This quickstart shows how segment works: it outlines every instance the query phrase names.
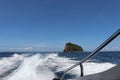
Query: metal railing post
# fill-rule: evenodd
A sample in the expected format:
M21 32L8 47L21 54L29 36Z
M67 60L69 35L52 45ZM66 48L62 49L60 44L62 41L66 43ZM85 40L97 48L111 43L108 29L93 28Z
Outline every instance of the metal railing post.
M83 67L82 63L80 63L81 75L81 77L84 76Z

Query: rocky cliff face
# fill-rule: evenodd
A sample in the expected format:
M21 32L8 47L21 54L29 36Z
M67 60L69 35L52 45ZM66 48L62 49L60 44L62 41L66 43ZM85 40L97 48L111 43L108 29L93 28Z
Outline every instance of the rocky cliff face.
M80 46L69 42L70 43L66 43L65 47L63 52L82 52L83 50L84 49Z

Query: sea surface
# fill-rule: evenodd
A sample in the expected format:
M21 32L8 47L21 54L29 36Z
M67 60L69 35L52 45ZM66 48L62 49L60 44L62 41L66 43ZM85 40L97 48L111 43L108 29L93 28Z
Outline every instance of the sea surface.
M90 54L91 52L74 53L70 53L54 52L30 52L26 53L22 52L0 52L0 80L51 80L56 77L60 78L59 77L62 75L62 72L71 66L80 61ZM116 66L114 65L120 64L120 51L112 51L110 52L101 52L93 57L91 58L83 64L84 68L84 75L88 75L97 73L110 69L110 68ZM79 66L69 71L65 76L66 80L81 76L80 75L80 68Z

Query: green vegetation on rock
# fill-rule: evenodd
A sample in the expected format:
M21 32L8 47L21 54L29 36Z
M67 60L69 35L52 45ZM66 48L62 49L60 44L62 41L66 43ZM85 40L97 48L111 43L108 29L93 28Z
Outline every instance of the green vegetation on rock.
M69 43L66 43L64 50L64 52L80 52L84 51L82 47L78 45L68 42Z

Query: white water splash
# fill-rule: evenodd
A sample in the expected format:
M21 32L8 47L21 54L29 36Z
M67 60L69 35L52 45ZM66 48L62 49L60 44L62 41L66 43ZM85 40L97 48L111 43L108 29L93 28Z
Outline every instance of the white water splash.
M47 54L43 56L43 55L39 53L40 54L36 54L32 56L26 57L25 55L24 60L24 61L18 71L13 74L9 76L6 76L8 77L4 79L7 80L52 80L55 76L55 74L54 73L55 72L63 71L73 65L79 61L68 59L70 58L63 57L59 57L57 53ZM115 64L107 63L99 63L91 62L87 62L83 64L84 66L84 71L85 75L87 75L101 72L106 70L114 66L115 66ZM75 74L77 76L81 75L80 74L80 70L79 66L74 69L68 72L70 74ZM12 67L9 65L13 65L10 63L14 63L15 62L14 60L17 60L18 58L14 56L13 57L12 56L13 60L13 61L8 62L7 62L10 69ZM8 60L6 58L5 60L1 60L0 63L2 65L6 65L2 63ZM53 71L51 70L55 69L55 71L54 72ZM16 55L19 56L21 55ZM2 72L1 70L0 73Z
M48 69L48 68L44 66L41 60L42 59L39 54L37 55L35 55L31 57L25 58L21 68L18 70L20 71L18 71L13 75L11 76L7 79L5 80L49 80L53 79L55 75L54 74L53 72ZM40 69L37 69L38 68Z
M11 57L7 57L9 58L4 57L0 59L0 75L7 73L6 72L19 66L19 63L22 62L23 58L23 56L16 54L15 54Z
M110 69L110 68L115 66L115 64L109 63L97 63L91 62L87 62L83 64L84 71L84 75L87 75L99 73L107 70ZM70 71L70 74L75 74L78 78L80 75L80 66L77 67Z

